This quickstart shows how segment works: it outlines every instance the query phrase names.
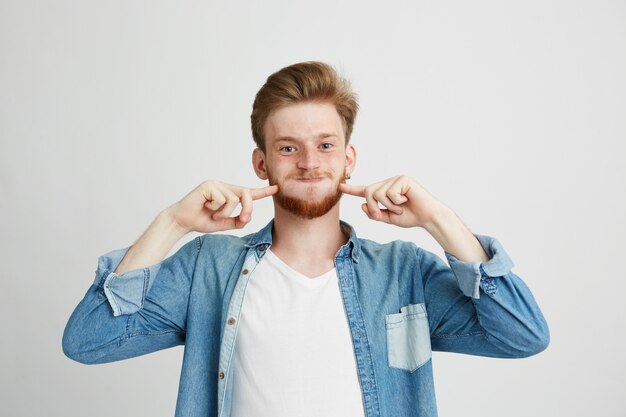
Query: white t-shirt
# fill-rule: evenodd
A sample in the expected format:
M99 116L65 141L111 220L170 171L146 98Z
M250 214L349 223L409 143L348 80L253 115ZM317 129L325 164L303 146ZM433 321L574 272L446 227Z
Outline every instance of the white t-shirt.
M233 380L232 417L365 417L353 346L340 292L336 269L331 270L315 278L309 278L291 268L273 253L269 249L250 277L245 294L236 337Z

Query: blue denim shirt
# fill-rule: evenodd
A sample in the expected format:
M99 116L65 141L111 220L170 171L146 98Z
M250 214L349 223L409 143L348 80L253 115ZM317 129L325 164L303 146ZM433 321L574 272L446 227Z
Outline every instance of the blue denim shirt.
M409 242L395 241L385 244L358 238L350 225L341 221L342 226L350 231L349 241L336 253L335 263L347 321L350 329L366 417L437 416L432 367L432 350L504 358L523 358L544 350L549 342L549 331L545 320L530 291L520 278L510 271L513 263L499 242L492 237L475 235L491 259L486 262L464 262L445 252L449 267L440 257ZM233 355L242 303L249 278L272 243L272 221L259 232L242 237L219 234L207 234L194 238L173 255L155 265L117 275L113 272L129 248L117 250L100 257L94 282L69 318L63 337L63 350L67 356L82 363L97 364L130 358L181 344L185 347L176 411L178 417L230 416L233 381Z

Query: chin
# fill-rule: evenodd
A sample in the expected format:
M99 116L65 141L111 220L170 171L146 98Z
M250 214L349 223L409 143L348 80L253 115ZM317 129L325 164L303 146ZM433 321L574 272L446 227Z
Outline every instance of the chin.
M342 195L337 189L336 193L329 193L314 199L310 195L304 198L299 198L296 196L292 196L279 192L274 196L277 204L284 209L293 214L299 217L307 219L312 219L323 216L327 213L336 205L337 205Z

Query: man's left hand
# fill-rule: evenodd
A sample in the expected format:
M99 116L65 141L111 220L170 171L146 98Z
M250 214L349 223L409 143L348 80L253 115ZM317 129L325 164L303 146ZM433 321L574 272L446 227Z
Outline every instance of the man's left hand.
M380 221L402 227L421 227L425 228L435 221L437 215L448 208L434 197L413 179L405 175L401 175L366 186L357 185L339 184L339 190L347 194L365 198L366 203L362 204L362 209L370 219ZM385 208L381 209L379 203Z

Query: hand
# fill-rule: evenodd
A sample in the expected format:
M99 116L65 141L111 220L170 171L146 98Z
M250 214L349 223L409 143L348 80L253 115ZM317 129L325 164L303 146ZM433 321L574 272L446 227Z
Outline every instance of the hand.
M273 195L278 191L278 186L274 185L261 188L247 188L229 184L214 180L208 180L203 182L178 202L168 208L176 225L185 233L193 231L205 233L243 228L250 221L253 208L253 201ZM234 217L229 217L240 203L242 207L240 214Z
M366 203L362 204L362 209L370 219L396 225L402 227L426 227L435 221L436 216L447 207L429 193L419 184L409 177L401 175L367 186L351 185L340 183L339 190L347 194L366 198ZM385 209L379 208L379 202Z

